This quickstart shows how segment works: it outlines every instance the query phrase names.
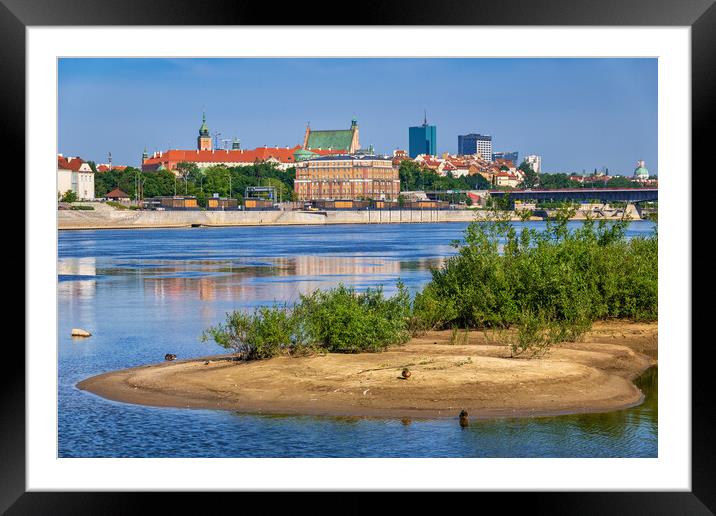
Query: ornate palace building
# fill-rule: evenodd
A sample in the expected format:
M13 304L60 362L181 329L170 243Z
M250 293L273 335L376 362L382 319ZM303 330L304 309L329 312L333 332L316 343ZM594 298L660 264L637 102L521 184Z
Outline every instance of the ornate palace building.
M392 200L397 199L400 191L400 182L398 169L393 167L392 157L369 155L359 155L343 154L308 158L301 161L296 165L296 178L294 182L294 189L300 201L327 200L338 200L377 199Z

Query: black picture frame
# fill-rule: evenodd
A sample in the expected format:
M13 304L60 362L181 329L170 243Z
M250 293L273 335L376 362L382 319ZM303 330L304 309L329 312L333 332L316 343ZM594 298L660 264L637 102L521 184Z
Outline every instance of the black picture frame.
M284 9L268 3L219 1L211 3L170 0L124 0L120 2L81 0L0 0L0 31L2 35L0 70L4 79L0 94L6 130L4 151L13 156L14 167L25 166L25 28L29 26L96 25L276 25L287 24L330 25L404 25L681 26L691 26L692 56L692 163L707 167L713 145L707 140L709 127L713 125L716 94L716 7L713 0L612 0L597 2L586 0L504 0L500 2L403 0L393 2L356 5L356 14L340 14L335 5L324 2L312 3L310 9ZM715 449L712 437L715 404L708 383L711 348L710 339L700 342L693 339L692 354L692 488L691 492L584 492L480 493L482 499L501 497L498 502L528 506L531 512L561 514L712 514L716 508ZM12 367L5 368L0 396L2 410L0 424L0 509L8 514L125 514L161 497L164 512L185 511L190 507L186 494L25 492L25 352L7 346L5 352ZM379 494L348 493L340 497L341 513L367 512ZM304 506L334 512L335 506L324 501L317 504L310 496L293 496L290 502L292 512ZM235 501L234 494L204 494L212 504ZM287 497L271 494L272 513ZM420 507L423 495L413 493L410 511ZM405 506L380 501L383 508L404 511ZM699 322L700 309L694 297L692 321ZM255 501L256 495L243 494L241 505ZM455 493L452 502L474 504ZM702 270L692 253L692 270ZM699 219L693 212L693 224Z

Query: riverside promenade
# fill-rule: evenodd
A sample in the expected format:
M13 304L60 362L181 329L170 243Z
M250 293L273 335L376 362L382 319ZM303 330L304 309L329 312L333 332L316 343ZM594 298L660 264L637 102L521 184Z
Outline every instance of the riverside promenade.
M101 203L90 203L97 208L93 210L58 210L58 230L114 229L209 227L280 225L378 224L469 222L489 216L489 212L484 210L339 210L313 211L282 211L278 210L254 211L203 211L199 210L181 211L121 210L112 208ZM573 220L582 220L587 216L616 220L624 216L624 210L594 211L577 210ZM631 220L640 220L639 213L633 205L629 205L625 211ZM512 220L521 220L518 215L512 211ZM543 220L543 217L532 217L531 220Z
M210 227L275 225L370 224L423 223L466 222L474 221L476 216L486 216L487 212L471 210L386 210L336 211L194 211L166 211L112 210L103 209L92 211L80 211L62 210L58 211L58 228L62 230L100 229L162 228L202 226Z

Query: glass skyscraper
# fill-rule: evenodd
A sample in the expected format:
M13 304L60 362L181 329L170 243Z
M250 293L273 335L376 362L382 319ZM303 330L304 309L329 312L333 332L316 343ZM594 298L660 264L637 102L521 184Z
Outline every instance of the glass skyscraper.
M466 135L458 135L458 155L473 155L478 153L482 155L482 157L488 161L492 161L492 137L488 135L475 134L471 133Z
M421 126L409 127L409 157L414 158L421 154L433 155L437 155L436 136L436 126L432 125L428 125L426 116L424 122Z

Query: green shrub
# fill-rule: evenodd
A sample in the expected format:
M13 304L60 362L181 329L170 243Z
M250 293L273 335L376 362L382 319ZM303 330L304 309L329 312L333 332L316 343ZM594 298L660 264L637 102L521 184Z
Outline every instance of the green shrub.
M270 307L261 307L256 309L251 313L236 311L227 314L225 324L219 324L206 330L202 336L202 340L213 339L217 344L238 354L247 360L269 358L284 353L290 353L305 344L300 338L300 333L297 329L298 325L293 313L287 306L274 305Z
M92 206L82 205L73 205L75 206L71 206L71 210L76 210L83 211L92 210L96 209Z
M308 295L303 295L295 311L312 343L322 349L331 352L342 352L381 351L391 345L405 343L411 336L409 324L411 311L409 291L399 282L397 294L391 298L384 298L382 288L368 289L362 293L357 292L352 288L342 285L327 291L318 290Z
M227 314L226 322L207 329L202 335L202 341L213 339L216 343L248 360L267 358L281 354L296 354L314 350L318 351L341 352L381 351L391 345L405 343L410 337L409 323L411 310L409 291L399 282L397 294L391 298L385 298L381 288L373 289L360 293L351 288L340 285L334 289L323 291L318 290L309 295L302 295L300 301L291 307L284 305L257 308L251 313L237 311Z
M66 202L70 203L75 202L78 200L78 196L75 192L70 189L65 192L62 196L60 200L62 202Z
M413 310L409 326L411 333L418 334L438 328L443 327L449 322L457 318L458 312L452 300L438 298L437 290L432 283L428 283L420 292L416 293L413 303Z
M573 206L556 211L543 232L525 226L519 231L500 214L495 214L487 220L473 222L467 229L464 242L457 243L458 253L446 261L443 267L432 272L432 281L425 287L426 300L416 296L415 313L430 327L508 328L514 325L519 328L511 345L513 356L524 353L541 354L554 342L576 339L591 328L591 323L597 319L620 318L643 321L657 320L658 307L658 241L656 233L649 237L626 240L627 219L615 222L587 220L571 232L567 224L573 213Z

